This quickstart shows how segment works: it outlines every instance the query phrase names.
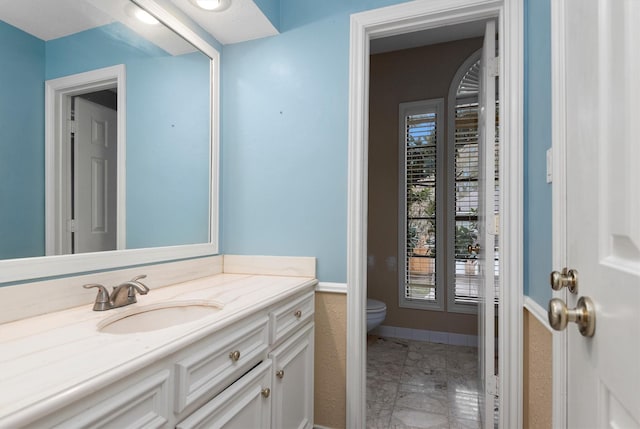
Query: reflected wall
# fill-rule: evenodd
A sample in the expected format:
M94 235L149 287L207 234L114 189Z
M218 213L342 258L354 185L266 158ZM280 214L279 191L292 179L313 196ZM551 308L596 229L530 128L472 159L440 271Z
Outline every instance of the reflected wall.
M209 242L210 93L206 89L210 87L210 59L198 51L173 56L118 22L45 42L0 21L0 58L7 59L0 73L0 82L11 82L0 101L0 183L0 258L5 259L45 255L44 137L44 81L117 64L125 64L127 93L126 144L126 248L140 248Z

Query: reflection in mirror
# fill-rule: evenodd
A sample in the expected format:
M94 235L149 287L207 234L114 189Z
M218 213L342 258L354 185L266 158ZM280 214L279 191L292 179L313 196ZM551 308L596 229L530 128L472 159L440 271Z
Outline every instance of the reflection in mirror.
M145 24L135 17L140 8L126 0L2 0L0 4L0 83L3 89L0 106L0 259L7 259L121 249L134 249L207 243L211 241L210 183L211 139L211 59L160 23ZM53 92L47 92L55 102L46 103L45 88ZM120 70L109 77L105 71ZM93 81L93 73L103 77Z

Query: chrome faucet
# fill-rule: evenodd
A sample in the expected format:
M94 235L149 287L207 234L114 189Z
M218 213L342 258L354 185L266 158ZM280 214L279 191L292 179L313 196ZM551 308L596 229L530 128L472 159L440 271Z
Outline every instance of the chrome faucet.
M142 295L146 295L150 289L139 280L146 278L146 275L139 275L128 281L114 287L110 295L107 288L100 284L87 284L82 286L87 289L92 288L97 288L98 292L93 309L95 311L103 311L132 304L137 302L136 296L136 292Z

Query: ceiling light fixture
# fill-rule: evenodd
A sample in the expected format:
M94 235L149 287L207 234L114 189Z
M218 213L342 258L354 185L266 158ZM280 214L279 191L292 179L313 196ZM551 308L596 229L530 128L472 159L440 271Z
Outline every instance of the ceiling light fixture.
M139 9L135 14L136 18L146 24L155 25L159 23L159 21L145 10Z
M218 12L226 9L230 6L231 0L190 0L192 4L193 4L199 8L208 11L214 11Z
M153 16L146 11L137 6L130 2L125 9L127 14L128 15L134 17L141 22L145 24L152 25L159 24L159 21Z

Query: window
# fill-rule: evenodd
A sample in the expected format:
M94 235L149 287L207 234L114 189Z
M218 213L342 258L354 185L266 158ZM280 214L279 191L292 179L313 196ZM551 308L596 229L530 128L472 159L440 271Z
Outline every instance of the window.
M444 300L436 285L438 281L437 273L441 264L437 264L437 249L436 244L439 240L438 192L437 184L441 182L438 159L442 146L441 142L443 133L440 128L444 100L434 100L400 104L401 141L401 203L401 230L405 234L400 234L400 252L402 259L400 298L400 305L406 307L440 309Z
M453 80L450 92L448 122L443 115L444 101L440 99L400 104L400 145L401 151L399 256L400 254L400 306L405 307L471 313L476 312L480 279L476 252L469 252L469 246L475 246L478 241L479 166L478 127L478 97L480 73L480 53L476 52L462 65ZM494 212L497 220L499 212L499 145L495 147L495 187ZM494 270L496 290L498 286L499 263L498 238L496 234ZM496 141L498 141L498 105L496 101ZM444 144L445 126L449 126L448 142Z

